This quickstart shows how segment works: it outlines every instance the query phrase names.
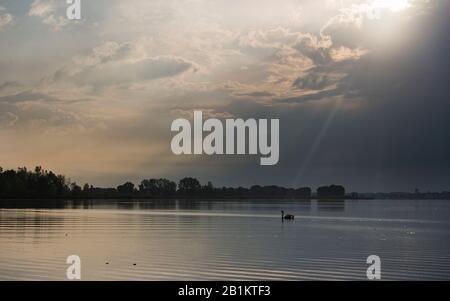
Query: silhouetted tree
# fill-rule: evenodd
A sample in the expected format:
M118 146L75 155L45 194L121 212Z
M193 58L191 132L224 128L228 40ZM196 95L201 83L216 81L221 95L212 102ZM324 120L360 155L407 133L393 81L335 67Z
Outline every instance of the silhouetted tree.
M162 178L160 179L148 179L142 180L140 185L139 186L139 190L140 192L146 194L144 195L156 196L173 195L176 191L176 183L167 179Z
M120 185L117 187L117 191L120 193L125 194L131 194L135 191L134 190L135 185L134 184L130 182L127 182L122 185Z
M183 194L192 194L197 193L201 191L201 186L198 180L194 178L184 178L179 181L178 187L178 191Z
M299 188L295 190L295 195L296 197L307 198L311 197L312 192L311 188L307 187L302 187L304 188Z
M323 186L318 188L317 191L317 196L320 198L344 198L345 196L345 189L343 186L337 185L332 185L330 186Z
M202 192L210 194L214 192L214 187L212 183L213 182L208 181L208 183L201 188Z
M64 177L55 175L53 172L44 171L41 167L36 167L33 172L28 171L25 167L21 168L18 168L17 171L13 170L6 170L0 169L0 196L3 195L11 197L32 197L36 196L43 197L53 197L66 195L69 190Z
M82 190L80 186L75 182L74 182L70 184L70 187L71 195L76 197L81 196L82 192Z
M21 167L16 170L5 170L0 166L0 198L62 198L66 197L87 198L143 197L142 196L167 198L180 196L187 197L193 197L243 198L311 198L311 191L310 187L294 188L287 188L273 185L265 186L255 185L250 188L240 187L235 188L229 187L215 188L211 181L202 187L198 180L194 178L185 178L179 181L178 190L176 183L167 179L146 179L141 181L138 192L133 183L128 182L115 188L99 188L85 183L82 188L75 183L66 180L65 176L56 174L37 165L32 172L25 167ZM436 192L423 192L417 191L412 192L387 193L377 194L378 198L399 199L417 198L424 199L450 199L450 191ZM318 198L345 198L345 187L338 185L318 187L317 192ZM352 193L352 198L358 198L360 194ZM361 193L361 197L370 197Z

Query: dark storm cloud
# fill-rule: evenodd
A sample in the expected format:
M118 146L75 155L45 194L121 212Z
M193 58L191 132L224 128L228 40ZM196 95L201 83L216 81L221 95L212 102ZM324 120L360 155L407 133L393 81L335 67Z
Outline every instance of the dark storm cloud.
M428 14L419 15L404 25L414 30L409 36L402 39L401 51L394 51L388 55L382 55L375 50L358 61L346 66L348 75L342 79L337 89L289 100L299 102L340 95L348 100L350 94L362 102L360 110L355 115L351 110L345 111L339 110L332 119L309 165L311 170L327 170L326 166L333 167L322 175L326 177L335 174L336 179L348 177L348 186L357 185L363 177L368 180L365 187L372 190L381 189L393 190L398 189L412 189L416 186L431 187L435 189L447 189L450 182L450 97L448 81L450 75L449 50L449 37L446 31L449 27L448 17L444 10L437 9ZM325 124L326 115L316 120L317 124ZM339 170L344 173L338 176ZM359 175L352 179L351 175ZM310 137L310 141L317 139Z
M327 76L326 74L314 74L310 73L306 75L298 78L294 81L293 86L298 88L301 89L306 89L319 90L323 89L329 85L330 84L330 80Z
M341 89L335 88L337 89L325 90L318 92L299 96L284 98L277 98L273 100L274 102L279 103L291 104L294 103L299 104L305 102L316 100L322 100L328 98L337 96L341 94Z
M297 49L301 53L313 61L317 65L325 64L331 61L330 53L328 47L324 47L316 43L319 43L310 36L308 35L302 39L295 45L294 44L294 49Z
M18 21L1 32L4 43L0 43L0 123L2 139L12 144L36 138L32 149L10 149L10 164L19 166L33 158L41 157L44 166L57 168L78 181L107 186L142 177L172 177L192 176L221 185L273 184L314 187L330 183L343 184L350 190L367 191L384 190L449 189L450 177L448 58L448 7L437 8L418 8L422 0L394 12L387 3L381 20L368 20L357 15L366 1L286 1L281 7L277 1L258 1L258 14L254 13L254 1L246 5L223 1L205 5L208 1L153 2L136 0L132 7L122 1L93 1L86 9L86 23L52 23L48 16L29 15L31 0L26 5L12 0L7 9ZM189 113L196 109L221 118L280 118L280 164L269 168L260 166L258 157L247 156L175 157L170 150L172 111ZM50 144L56 145L60 156L47 155ZM18 80L21 86L6 83Z
M450 189L450 89L448 83L450 76L448 21L446 10L436 10L411 17L404 25L410 29L408 36L399 37L402 43L386 53L386 45L381 45L359 60L316 67L309 70L311 77L328 72L334 72L346 74L336 84L336 88L291 98L274 99L274 103L298 104L288 108L259 105L251 102L237 101L222 109L240 118L280 118L280 164L271 168L260 167L251 160L241 163L239 180L235 177L236 170L233 164L220 166L220 174L202 170L205 179L214 178L221 182L236 185L251 185L255 183L299 186L308 185L315 187L322 184L343 183L349 190L368 191L389 191L404 190L411 191L415 188L438 190ZM306 83L301 83L297 80L294 84L307 88ZM233 161L237 159L213 159Z

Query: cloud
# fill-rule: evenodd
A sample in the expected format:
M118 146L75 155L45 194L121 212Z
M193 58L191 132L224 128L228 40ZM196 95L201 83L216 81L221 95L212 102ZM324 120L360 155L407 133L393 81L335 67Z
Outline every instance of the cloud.
M239 45L242 49L248 48L259 49L269 49L277 50L294 45L299 40L303 38L303 34L295 32L291 32L289 29L281 27L274 28L254 30L250 31L240 36L238 41Z
M280 98L276 98L272 100L276 103L295 104L300 104L305 102L317 100L325 100L338 96L340 96L342 91L341 89L336 88L334 89L326 90L322 90L318 92L305 94L297 96L292 97Z
M49 25L52 29L57 31L69 25L69 21L65 14L65 1L51 0L34 0L31 4L28 14L29 16L38 17L41 19L44 24Z
M359 5L353 5L348 7L340 9L339 14L329 19L326 23L322 28L320 34L324 37L331 37L335 45L342 46L354 47L358 46L358 41L362 36L361 29L363 26L365 20L365 15L360 12Z
M0 113L0 128L5 128L12 127L18 120L19 119L18 116L10 112L2 112L4 113Z
M272 95L272 93L264 91L253 91L255 92L238 93L234 94L237 96L250 97L254 98L265 97L271 97Z
M403 11L384 12L381 20L371 20L357 12L357 5L368 4L369 0L286 1L262 0L241 1L238 11L233 1L153 1L137 0L130 4L120 0L83 1L86 23L68 31L64 12L65 0L52 1L32 1L31 7L20 13L50 26L54 31L44 30L34 22L21 22L3 34L10 42L1 44L0 69L4 70L0 84L0 138L9 142L9 151L3 151L4 161L15 165L42 160L48 167L57 166L66 174L106 185L130 178L153 175L157 176L202 175L218 184L250 185L255 183L305 185L339 182L363 190L394 188L412 178L432 185L449 178L448 155L450 148L448 144L448 75L448 21L439 25L435 12L431 15L415 6ZM196 109L202 109L207 117L281 118L281 162L271 170L256 169L251 158L174 158L170 151L170 122L179 115L188 117ZM33 149L13 146L33 144ZM377 182L381 173L386 183Z
M192 64L186 61L181 58L168 56L168 57L161 56L163 57L155 57L147 58L133 62L119 61L109 62L86 68L72 78L79 84L87 84L97 86L116 85L159 79L178 75L188 70L192 67Z
M0 97L3 96L7 95L16 94L23 89L23 86L17 81L5 81L7 82L0 83Z
M277 53L293 56L297 52L289 50L295 50L299 53L308 58L315 64L322 64L330 61L329 50L332 45L331 40L328 38L319 37L313 34L299 31L291 31L289 28L277 27L263 30L251 31L243 35L239 39L239 46L241 50L250 54L273 59L277 57Z
M277 27L276 28L252 31L242 35L239 39L239 49L252 59L258 58L262 71L257 74L268 74L263 81L243 84L233 84L232 96L241 97L251 97L268 100L272 97L276 103L300 103L305 101L321 99L320 97L331 97L344 89L336 89L336 85L345 75L347 71L345 66L364 57L369 52L360 47L354 48L334 45L332 37L324 34L318 35L300 31L293 31L289 28ZM250 73L248 66L240 71L245 74ZM320 93L305 93L313 90Z
M298 78L294 81L293 85L299 88L299 89L303 89L320 90L326 87L330 84L330 81L327 74L326 73L320 74L309 73L304 76Z
M141 53L137 46L137 42L118 43L114 42L107 42L93 49L92 54L88 56L80 57L75 58L72 64L61 69L54 73L53 79L56 81L69 81L79 85L91 85L96 87L116 85L122 85L177 76L189 70L196 70L195 63L186 60L180 57L167 55L148 57L146 53Z
M346 47L340 46L342 47L332 48L330 51L330 56L334 62L339 62L349 60L358 60L363 56L368 53L368 50L359 48L355 48L353 49Z
M190 120L192 120L194 116L194 111L202 111L204 120L205 119L212 118L224 119L231 118L235 117L230 113L226 111L219 111L219 108L193 108L191 109L174 109L170 111L170 115L174 118L184 118Z
M5 8L0 6L0 32L4 30L4 28L5 28L13 22L13 17L11 14L7 13L5 13Z
M0 97L0 103L18 103L22 102L39 101L52 101L56 100L54 98L42 93L34 92L30 90L22 92L15 94Z
M310 59L316 64L326 64L331 60L329 52L332 45L331 39L323 39L318 37L311 34L305 34L301 36L301 37L293 47L301 53Z

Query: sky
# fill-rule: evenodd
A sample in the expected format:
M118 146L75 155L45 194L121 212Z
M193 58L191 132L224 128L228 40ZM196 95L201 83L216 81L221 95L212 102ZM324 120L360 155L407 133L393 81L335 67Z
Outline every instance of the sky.
M142 178L165 177L177 180L186 176L196 177L202 182L211 181L216 185L244 186L273 184L295 187L342 184L350 191L364 192L450 190L450 155L449 20L450 6L448 0L283 0L137 0L125 1L113 0L81 1L82 20L69 20L66 16L66 0L0 0L0 166L7 168L40 166L63 174L80 184L89 183L95 186L115 186L129 179L137 185ZM194 110L202 110L205 118L276 118L280 120L280 160L276 166L259 166L259 156L175 156L170 149L172 121L177 118L191 118Z

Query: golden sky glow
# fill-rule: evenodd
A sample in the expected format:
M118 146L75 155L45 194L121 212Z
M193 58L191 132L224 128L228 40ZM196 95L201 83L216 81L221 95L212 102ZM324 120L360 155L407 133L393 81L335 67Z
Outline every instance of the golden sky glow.
M336 150L335 155L321 153L322 145L328 143L333 129L341 129L336 135L346 133L348 124L364 119L367 123L355 141L363 141L379 126L369 122L379 108L390 110L373 100L389 100L403 86L402 100L406 96L411 75L416 73L409 59L430 51L421 48L438 42L426 40L439 35L433 31L441 18L433 15L445 10L437 8L442 1L372 0L275 1L269 0L217 1L201 0L169 1L156 0L110 1L83 1L82 21L70 21L65 18L66 1L46 0L2 1L0 9L0 153L0 166L7 168L40 165L68 175L74 180L100 185L116 185L127 179L137 181L143 177L195 175L225 184L239 182L236 174L242 174L244 183L271 182L274 174L282 183L295 185L303 181L314 183L326 173L330 181L339 181L345 173L332 166L346 158L364 158L365 149ZM170 150L170 123L176 118L190 115L194 109L203 110L206 115L218 117L281 118L281 165L271 170L252 169L257 158L202 158L174 156ZM384 167L380 164L367 167L365 187L382 183L373 184ZM378 144L373 146L370 162L385 162ZM381 9L375 19L367 10L374 7ZM361 163L354 160L345 166L355 166L355 175ZM320 134L328 122L327 133ZM426 28L434 33L424 34ZM381 140L384 134L377 132Z

